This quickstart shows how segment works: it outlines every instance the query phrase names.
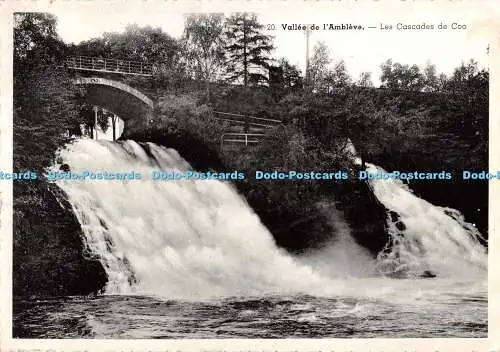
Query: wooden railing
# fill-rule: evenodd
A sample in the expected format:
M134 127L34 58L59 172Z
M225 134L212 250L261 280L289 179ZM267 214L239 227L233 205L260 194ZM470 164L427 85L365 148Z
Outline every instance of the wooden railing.
M153 72L153 68L151 64L144 63L136 61L117 59L82 56L78 56L74 57L68 57L66 60L66 64L69 69L81 70L103 72L136 75L147 76L151 76Z
M245 146L252 145L256 144L261 142L265 136L265 134L259 133L235 133L229 132L231 133L223 133L221 136L221 146L229 144L244 144Z
M247 146L251 145L255 145L263 141L266 136L266 130L281 124L281 121L273 119L263 118L247 115L220 112L218 111L214 111L215 118L219 120L229 122L229 129L221 135L221 148L225 145L243 145Z
M222 121L226 121L234 126L238 126L242 129L244 133L249 133L251 129L253 131L258 131L268 129L281 124L280 120L256 117L248 115L229 113L214 111L215 118Z

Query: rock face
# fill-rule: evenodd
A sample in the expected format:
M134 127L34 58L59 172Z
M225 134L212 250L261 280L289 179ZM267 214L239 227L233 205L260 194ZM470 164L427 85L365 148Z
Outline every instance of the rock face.
M14 221L13 292L14 296L42 296L83 295L96 293L102 290L107 281L106 273L99 261L89 258L85 252L82 240L82 230L69 205L61 194L57 199L55 194L62 192L54 185L41 181L26 183L14 183Z
M387 210L377 199L368 186L365 181L358 181L356 182L344 182L334 190L337 208L344 212L344 216L350 227L353 236L359 244L368 249L375 255L382 250L385 245L390 239L387 229L386 221L387 215Z

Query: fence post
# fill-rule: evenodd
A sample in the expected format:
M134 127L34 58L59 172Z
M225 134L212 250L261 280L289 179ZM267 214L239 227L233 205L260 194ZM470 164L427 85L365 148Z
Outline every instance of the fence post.
M245 133L245 146L248 146L248 135L249 134Z

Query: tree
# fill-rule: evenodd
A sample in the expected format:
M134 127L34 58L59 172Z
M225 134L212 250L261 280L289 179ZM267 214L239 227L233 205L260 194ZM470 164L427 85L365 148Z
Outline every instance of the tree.
M99 56L138 61L152 64L159 70L169 70L176 66L180 52L180 47L177 41L165 32L159 27L154 27L148 26L140 27L136 24L128 25L123 33L111 32L106 32L99 38L94 38L80 43L72 49L76 54L94 56Z
M434 92L439 90L439 80L437 75L437 71L435 65L434 65L429 62L425 65L424 72L423 71L424 80L425 84L423 88L423 91L430 92Z
M373 87L374 85L371 79L371 73L369 72L362 72L356 84L357 86L364 87Z
M302 88L303 83L303 79L299 68L295 65L290 64L286 58L282 58L278 61L279 63L279 67L281 68L283 77L283 88L287 89L294 88Z
M94 131L96 127L95 124L95 114L94 107L87 104L84 104L80 106L79 114L79 118L82 122L84 128L91 139L94 139Z
M485 69L479 70L477 62L471 60L467 63L463 63L455 69L451 77L446 83L445 90L451 97L451 102L448 107L450 111L452 118L445 120L445 127L466 138L474 145L474 151L478 154L487 155L488 151L489 94L489 72Z
M29 76L19 77L15 80L14 91L14 108L15 112L14 127L14 168L31 168L36 170L49 165L53 160L53 155L58 148L70 140L67 135L68 130L73 129L78 118L76 97L76 89L66 71L56 66L50 66L29 70Z
M326 83L326 78L329 72L329 66L331 62L329 49L327 45L323 42L318 42L314 47L312 56L310 60L309 69L309 80L308 84L310 89L314 91L323 91L327 90Z
M224 15L218 13L214 14L191 14L186 17L183 38L182 40L185 46L187 53L185 54L189 71L195 79L211 82L215 81L220 78L224 67L224 44L223 40L224 20Z
M438 89L439 91L443 91L445 90L448 83L448 78L445 73L440 73L438 77Z
M227 43L225 48L227 52L227 60L226 58L228 80L233 82L243 80L243 83L246 87L249 83L258 84L269 81L263 71L268 69L271 60L269 55L274 48L271 36L263 34L263 25L259 23L255 14L243 13L236 13L227 19L226 24L225 36Z
M15 13L14 18L14 73L13 77L14 139L14 169L31 168L35 170L48 166L53 160L54 153L58 148L69 140L68 131L77 131L78 121L78 102L76 98L78 92L67 71L58 64L67 49L63 42L57 37L56 20L53 15L42 13Z
M118 121L118 117L115 114L111 114L112 134L113 132L112 139L114 142L116 139L116 125Z
M381 69L382 73L380 79L383 86L390 89L404 90L417 91L421 91L425 84L424 75L420 72L420 68L416 65L409 66L398 63L394 63L389 59L381 65Z
M330 91L345 88L351 84L352 80L348 72L344 60L339 60L341 61L337 62L333 70L328 71L325 78L325 82L327 86L327 90Z
M57 37L56 23L56 19L54 15L46 13L14 13L14 68L25 70L35 64L50 64L63 57L65 50L65 44Z
M460 66L455 69L451 77L448 82L448 90L455 91L466 91L469 87L469 83L475 79L479 73L478 65L477 67L477 62L472 59L467 63L462 62Z

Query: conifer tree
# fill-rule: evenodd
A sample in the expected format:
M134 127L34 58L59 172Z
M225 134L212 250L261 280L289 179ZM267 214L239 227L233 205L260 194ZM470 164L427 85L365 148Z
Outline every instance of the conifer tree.
M236 82L242 80L244 85L253 84L259 84L269 80L264 71L268 69L271 60L269 55L274 48L272 44L272 37L263 33L264 26L259 23L255 14L243 13L236 13L227 19L225 35L227 43L226 48L228 81Z

